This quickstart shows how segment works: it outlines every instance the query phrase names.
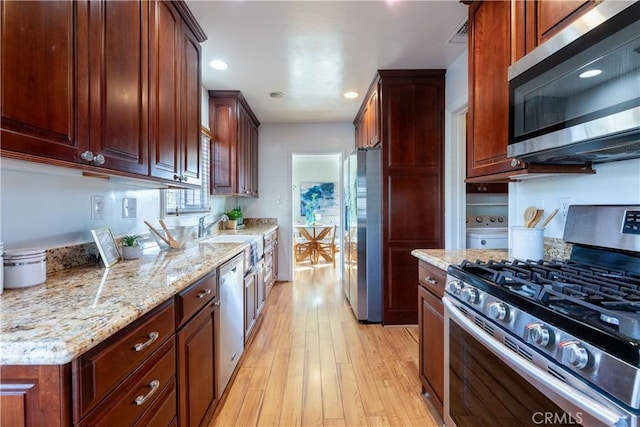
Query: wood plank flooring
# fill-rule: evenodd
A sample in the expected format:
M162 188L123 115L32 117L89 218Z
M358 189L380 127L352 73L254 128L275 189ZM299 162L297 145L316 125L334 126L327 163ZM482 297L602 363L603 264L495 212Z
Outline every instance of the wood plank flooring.
M418 327L392 327L384 328L379 325L363 325L356 321L350 308L343 295L337 269L328 263L314 266L302 266L296 268L293 282L276 283L270 294L264 311L262 324L241 359L237 373L223 396L209 427L220 426L433 426L440 425L431 413L421 395L421 386L418 376Z

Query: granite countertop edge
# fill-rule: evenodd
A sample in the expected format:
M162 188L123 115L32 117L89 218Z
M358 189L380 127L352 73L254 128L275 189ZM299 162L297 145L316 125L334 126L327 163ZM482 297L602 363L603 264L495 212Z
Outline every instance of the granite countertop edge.
M474 261L479 260L485 261L490 260L511 260L507 250L491 249L415 249L410 253L415 257L432 265L446 271L450 265L458 265L465 260L470 260Z
M43 284L21 289L5 289L0 298L0 365L60 365L68 363L174 296L221 265L244 251L249 243L212 242L210 238L188 243L185 249L177 251L161 251L156 247L145 249L140 259L121 261L107 269L94 265L78 267L51 274ZM265 235L277 229L278 225L258 225L236 230L219 230L219 235Z

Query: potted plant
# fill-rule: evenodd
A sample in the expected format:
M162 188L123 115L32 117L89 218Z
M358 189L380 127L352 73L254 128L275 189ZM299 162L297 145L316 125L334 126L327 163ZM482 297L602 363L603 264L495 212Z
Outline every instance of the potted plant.
M226 215L228 219L225 223L225 228L228 229L235 229L237 225L238 218L242 217L242 212L236 209L234 209L227 212Z
M122 238L123 259L127 260L140 258L142 252L142 248L139 244L138 240L140 236L134 235L127 235Z

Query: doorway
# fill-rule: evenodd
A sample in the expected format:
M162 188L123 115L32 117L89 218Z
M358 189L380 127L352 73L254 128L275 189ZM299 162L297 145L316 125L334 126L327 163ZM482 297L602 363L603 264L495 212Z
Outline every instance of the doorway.
M292 254L294 277L296 271L302 269L332 269L340 276L342 261L340 248L342 239L343 206L342 183L343 158L342 153L331 153L327 154L292 154L292 217L293 243L291 248ZM330 233L335 233L334 241L336 251L332 260L325 250L323 256L314 255L313 250L309 249L305 252L301 245L308 242L309 235L301 236L301 229L307 231L312 237L320 235L324 229L330 229ZM303 252L296 253L297 248Z

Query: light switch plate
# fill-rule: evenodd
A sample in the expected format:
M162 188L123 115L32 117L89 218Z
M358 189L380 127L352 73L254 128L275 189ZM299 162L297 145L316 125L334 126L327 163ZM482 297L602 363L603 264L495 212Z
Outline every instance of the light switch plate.
M91 196L91 220L104 220L104 196Z
M131 219L135 219L137 216L137 198L122 198L122 218Z

